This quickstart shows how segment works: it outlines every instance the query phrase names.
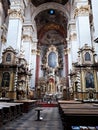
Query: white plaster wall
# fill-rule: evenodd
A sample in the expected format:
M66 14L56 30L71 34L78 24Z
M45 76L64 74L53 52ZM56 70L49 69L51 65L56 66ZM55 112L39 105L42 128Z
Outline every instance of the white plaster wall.
M35 84L36 74L36 55L34 54L32 54L31 59L31 67L32 71L30 72L32 72L31 83L31 88L35 88Z
M28 65L29 63L29 69L32 69L30 68L31 58L31 43L29 42L24 41L23 43L23 47L25 52L25 60L26 58Z
M76 18L76 24L77 26L76 25L77 29L78 36L77 34L78 38L78 42L80 46L80 48L84 46L84 44L89 44L87 45L91 46L91 37L90 30L89 17L87 16L80 16Z
M73 63L77 62L78 58L78 53L77 53L79 50L79 46L77 42L78 41L72 41L71 44L71 50L72 62Z
M22 27L22 22L18 19L10 19L9 22L8 32L7 37L7 43L6 47L12 46L13 48L18 50L19 52L20 50L21 37Z

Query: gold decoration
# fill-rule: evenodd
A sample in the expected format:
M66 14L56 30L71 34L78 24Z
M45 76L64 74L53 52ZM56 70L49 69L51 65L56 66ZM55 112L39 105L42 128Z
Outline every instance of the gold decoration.
M70 50L71 49L66 48L65 50L64 48L65 55L67 55Z
M36 54L36 50L34 49L30 50L32 51L32 54Z
M89 15L90 11L90 6L88 5L84 5L86 6L81 6L80 8L76 8L75 11L74 17L81 16Z
M38 48L37 53L37 55L40 55L40 50Z
M6 36L5 38L2 34L1 38L1 42L4 43L6 42Z
M28 35L24 35L23 34L22 39L29 41L28 40L32 41L32 37Z
M22 14L22 10L20 9L18 10L14 9L10 9L9 8L8 13L11 18L19 18L23 20L24 21L23 15Z
M71 34L69 39L72 41L76 40L77 39L77 35L78 34L75 33Z
M32 49L32 53L38 55L40 55L40 50L38 50Z

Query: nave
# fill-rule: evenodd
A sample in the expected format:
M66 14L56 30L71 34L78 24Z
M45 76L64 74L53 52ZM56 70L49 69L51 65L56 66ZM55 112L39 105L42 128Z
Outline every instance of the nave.
M20 117L16 118L15 120L11 121L6 124L1 128L0 129L1 130L63 130L62 125L62 124L58 110L58 108L56 107L42 107L43 111L41 111L41 115L39 115L43 118L42 121L36 121L37 117L37 111L36 113L35 108L28 112L29 113L25 113Z

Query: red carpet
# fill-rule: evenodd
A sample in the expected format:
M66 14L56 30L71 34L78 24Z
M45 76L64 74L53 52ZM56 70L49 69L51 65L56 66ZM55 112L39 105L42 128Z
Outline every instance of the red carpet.
M41 107L57 107L58 105L56 102L52 103L40 102L36 103Z

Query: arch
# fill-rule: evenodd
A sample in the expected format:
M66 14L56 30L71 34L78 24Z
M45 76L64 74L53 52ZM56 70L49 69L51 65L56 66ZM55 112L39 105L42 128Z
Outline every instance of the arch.
M55 2L50 2L52 3L48 2L46 3L45 3L41 5L36 8L32 15L32 20L34 20L34 19L39 13L43 11L51 8L54 9L58 10L64 13L64 17L65 15L68 19L69 17L69 15L67 11L66 10L65 6L62 5ZM54 5L55 5L55 6L54 7Z
M52 24L47 24L40 29L38 34L38 38L41 39L43 37L44 33L50 30L53 30L54 29L60 33L63 37L66 36L66 33L63 27L57 24L51 23Z

